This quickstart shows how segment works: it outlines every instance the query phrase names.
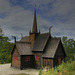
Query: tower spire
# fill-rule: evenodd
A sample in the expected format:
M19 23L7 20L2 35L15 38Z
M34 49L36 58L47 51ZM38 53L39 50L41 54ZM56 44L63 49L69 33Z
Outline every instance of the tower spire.
M36 6L35 4L35 8L34 17L33 24L32 33L37 33L37 24L36 13Z

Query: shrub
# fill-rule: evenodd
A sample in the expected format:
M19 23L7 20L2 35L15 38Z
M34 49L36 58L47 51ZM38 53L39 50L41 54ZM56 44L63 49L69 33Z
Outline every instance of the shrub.
M72 60L68 61L65 63L64 62L60 65L47 71L42 70L40 73L42 73L39 75L74 75L75 73L75 61L70 61Z

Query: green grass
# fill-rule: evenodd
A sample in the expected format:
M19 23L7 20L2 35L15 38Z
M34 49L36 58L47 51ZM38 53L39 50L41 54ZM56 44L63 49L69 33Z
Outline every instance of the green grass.
M55 68L50 69L49 71L43 71L42 69L39 73L39 75L75 75L75 61L71 61L71 62L64 63L64 61L62 64Z

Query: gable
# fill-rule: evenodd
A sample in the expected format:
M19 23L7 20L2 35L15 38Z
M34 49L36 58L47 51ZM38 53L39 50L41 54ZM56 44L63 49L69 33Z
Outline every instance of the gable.
M15 47L13 54L13 55L17 55L15 56L19 55L19 53L17 47Z
M12 49L11 53L12 55L16 47L16 45L14 45L13 50Z
M16 56L16 54L20 55L18 50L16 46L15 44L11 53L13 56L15 54Z
M62 58L66 57L66 54L63 46L61 40L58 46L57 50L55 54L55 57L62 57Z

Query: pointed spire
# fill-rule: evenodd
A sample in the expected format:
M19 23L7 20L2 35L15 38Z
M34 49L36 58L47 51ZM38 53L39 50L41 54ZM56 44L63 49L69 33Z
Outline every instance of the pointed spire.
M34 18L33 24L32 33L37 33L37 24L36 13L36 4L35 7Z

